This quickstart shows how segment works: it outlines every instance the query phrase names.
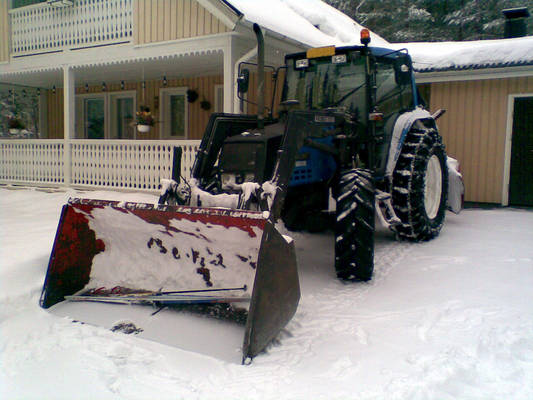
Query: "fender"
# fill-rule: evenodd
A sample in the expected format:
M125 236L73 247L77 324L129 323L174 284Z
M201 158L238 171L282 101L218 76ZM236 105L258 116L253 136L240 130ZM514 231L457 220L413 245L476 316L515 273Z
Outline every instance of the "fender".
M394 125L393 132L389 149L385 174L386 176L391 177L394 170L403 145L406 136L415 122L418 120L427 119L432 119L431 114L426 110L418 106L415 110L401 114L397 119Z
M464 199L465 187L462 175L460 171L460 167L459 162L455 159L449 156L447 157L448 177L448 196L447 201L448 209L456 214L460 213L464 206Z
M406 136L416 121L421 120L430 121L436 128L435 118L425 109L419 107L412 111L400 115L395 122L389 150L385 175L391 179ZM449 179L448 186L447 201L448 209L457 214L462 210L464 202L464 197L465 187L458 161L450 157L447 157L447 166Z

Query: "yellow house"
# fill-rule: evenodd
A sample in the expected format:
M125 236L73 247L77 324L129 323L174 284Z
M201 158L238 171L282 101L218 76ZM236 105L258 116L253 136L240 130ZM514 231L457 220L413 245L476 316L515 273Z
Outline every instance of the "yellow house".
M233 86L236 64L254 48L255 42L250 21L244 19L242 13L227 2L208 0L77 0L52 3L40 1L14 1L11 9L6 1L0 3L1 38L0 43L0 78L14 92L19 88L38 89L43 112L36 128L40 138L103 139L200 139L209 114L214 111L234 112ZM276 66L282 64L284 53L305 49L305 44L271 31L267 35L268 61ZM139 136L131 123L140 106L148 107L157 122L151 131ZM195 101L186 101L187 92L194 93Z
M0 183L88 186L155 190L161 177L169 177L173 147L182 147L185 175L192 165L197 145L212 112L240 113L243 104L236 96L235 84L240 62L254 62L257 46L251 24L259 22L265 34L266 63L275 67L282 66L285 54L316 46L358 44L360 26L346 16L323 3L320 18L311 18L303 0L301 9L276 9L282 2L229 0L0 0L0 162ZM533 106L533 37L477 42L392 45L372 34L372 45L408 48L414 60L417 80L431 110L446 109L446 113L438 122L449 155L460 160L466 186L465 201L510 205L533 205L533 153L531 117ZM136 129L136 113L141 107L149 109L155 123L146 133ZM16 115L16 104L25 105L25 128L9 132L7 119ZM274 91L271 80L267 80L266 94ZM253 82L248 97L255 97ZM253 105L246 111L254 113Z
M446 146L447 153L460 161L466 189L465 201L506 205L533 206L533 36L515 38L467 42L429 43L415 43L405 44L414 59L417 78L431 110L446 109L446 114L437 121Z

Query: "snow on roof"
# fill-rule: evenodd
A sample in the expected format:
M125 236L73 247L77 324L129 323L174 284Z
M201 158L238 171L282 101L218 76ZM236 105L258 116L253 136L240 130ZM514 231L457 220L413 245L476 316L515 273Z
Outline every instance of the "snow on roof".
M320 0L224 0L241 12L246 20L313 47L332 45L340 46L359 45L360 31L363 27L345 14ZM390 43L375 33L371 33L372 40L371 45L396 49L407 48L413 59L415 69L420 72L428 72L493 68L527 65L533 65L533 36L510 39L451 42Z
M320 0L227 0L225 1L241 12L246 20L313 47L332 45L341 46L360 44L360 31L363 27L343 13L325 3ZM372 44L378 46L387 46L388 42L376 34L371 33Z
M428 42L412 43L390 44L395 48L407 48L413 59L415 69L420 72L433 72L455 70L461 70L510 67L512 66L533 65L533 36L519 38L492 40L488 40L457 42Z

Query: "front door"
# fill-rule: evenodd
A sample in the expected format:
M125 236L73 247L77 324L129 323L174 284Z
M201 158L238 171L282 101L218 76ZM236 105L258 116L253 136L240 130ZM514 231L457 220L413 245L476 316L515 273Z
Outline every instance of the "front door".
M511 162L509 194L509 205L533 206L533 97L514 98L514 109L512 139Z

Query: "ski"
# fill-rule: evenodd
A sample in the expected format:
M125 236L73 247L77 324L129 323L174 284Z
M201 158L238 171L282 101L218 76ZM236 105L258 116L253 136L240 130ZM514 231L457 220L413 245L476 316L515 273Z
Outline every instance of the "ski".
M206 293L228 291L246 291L248 287L245 285L241 287L226 288L182 290L174 291L157 291L135 290L119 286L109 289L103 287L86 290L85 289L74 294L76 296L112 296L116 297L121 296L140 296L138 297L148 296L183 295L197 293Z
M65 299L71 301L78 301L99 302L125 304L157 304L162 305L185 304L208 304L223 303L244 302L248 302L252 299L249 297L239 297L233 296L227 297L221 296L191 295L158 294L154 295L77 295L65 296Z

